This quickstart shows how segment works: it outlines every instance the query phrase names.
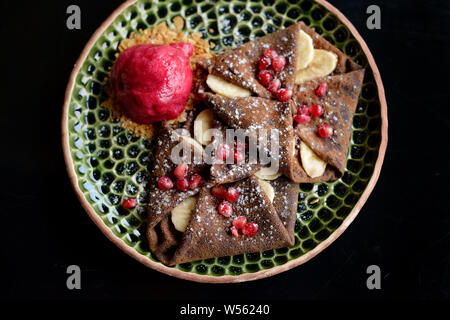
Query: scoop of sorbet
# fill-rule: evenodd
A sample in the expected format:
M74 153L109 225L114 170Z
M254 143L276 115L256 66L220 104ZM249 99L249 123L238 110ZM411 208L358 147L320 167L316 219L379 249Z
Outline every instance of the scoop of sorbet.
M145 124L161 121L175 119L184 109L187 99L192 87L192 72L189 62L189 58L192 54L194 49L191 43L174 43L169 45L159 45L147 44L131 47L122 53L112 68L111 81L121 111L134 122Z

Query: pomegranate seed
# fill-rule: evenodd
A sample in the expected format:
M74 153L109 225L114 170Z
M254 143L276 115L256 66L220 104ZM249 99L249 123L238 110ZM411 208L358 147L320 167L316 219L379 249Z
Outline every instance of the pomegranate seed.
M310 107L310 113L314 116L320 117L324 112L324 111L323 107L319 104L315 104Z
M231 226L230 229L231 232L233 236L237 238L238 236L239 238L239 233L237 228L235 226Z
M188 170L188 166L184 163L180 163L174 170L174 174L176 178L181 179L185 178L187 174Z
M242 233L247 236L254 236L258 231L258 224L257 224L253 222L248 222L250 223L246 223L242 229Z
M171 179L167 176L163 176L159 178L158 183L158 187L159 189L164 190L172 189L174 185Z
M122 206L125 210L128 210L133 208L136 207L137 203L136 198L128 198L123 201Z
M286 60L284 56L281 55L277 57L272 59L272 65L273 69L277 72L281 72L284 68L286 64Z
M267 88L271 93L276 94L279 90L281 86L281 83L279 79L273 79L269 84L267 87Z
M258 62L258 68L260 71L265 70L271 65L271 59L267 57L262 57Z
M233 203L237 201L239 197L239 192L236 188L230 187L229 187L225 195L225 199L230 202Z
M230 217L232 214L232 204L227 201L223 201L219 204L218 208L218 212L222 215L226 217Z
M230 146L226 144L223 144L219 146L217 152L218 157L224 161L230 156L231 150Z
M320 137L325 138L327 138L331 136L333 132L333 130L331 126L325 123L321 125L320 125L318 129L318 133Z
M278 55L278 54L276 50L272 49L266 49L263 54L264 56L268 58L273 59L279 56Z
M189 181L185 178L181 179L178 179L176 183L177 188L181 191L187 191L189 188Z
M278 90L277 94L276 94L279 101L284 102L285 102L291 98L292 96L292 90L287 88L280 88L282 89Z
M232 221L233 226L237 228L235 229L242 229L245 225L247 222L247 220L245 216L240 216L236 218Z
M217 185L213 187L211 191L212 195L218 199L225 199L225 195L227 192L227 190L225 186L221 185Z
M310 122L311 118L309 115L305 114L296 114L298 115L294 116L294 121L298 123L299 124L305 124Z
M234 152L234 162L237 163L241 163L245 160L245 156L244 156L243 152L236 150Z
M194 174L190 177L189 184L190 189L195 189L203 185L204 181L204 179L198 174Z
M315 92L318 97L323 97L325 95L327 88L327 84L325 83L321 83L323 84L320 84L318 88L317 88Z
M307 105L303 105L299 107L298 108L297 113L300 114L302 114L309 115L310 111L309 107Z
M260 71L258 76L259 78L260 83L264 86L268 86L271 81L272 81L273 77L270 71L264 70L262 71Z

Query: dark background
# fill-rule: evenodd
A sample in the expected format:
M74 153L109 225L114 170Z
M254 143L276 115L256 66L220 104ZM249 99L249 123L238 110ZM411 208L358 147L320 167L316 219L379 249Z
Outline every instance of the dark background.
M0 117L1 143L1 176L0 191L1 233L2 239L0 284L2 296L10 298L106 298L180 300L264 299L269 300L332 299L449 299L449 173L449 69L450 1L421 1L333 0L329 1L344 13L365 39L374 56L381 73L386 92L389 120L389 143L381 175L377 185L356 219L342 236L328 248L306 264L270 278L242 284L224 285L199 284L173 278L147 268L120 251L92 223L73 193L65 170L60 139L60 121L65 89L73 64L93 32L122 1L117 0L99 1L86 0L27 2L1 0L2 77ZM73 263L82 268L82 290L69 291L66 287L66 267ZM71 31L66 28L66 7L71 4L80 5L82 13L82 29ZM372 264L380 265L382 274L382 289L369 291L366 287L366 267ZM366 29L366 8L371 4L379 4L382 14L382 30Z

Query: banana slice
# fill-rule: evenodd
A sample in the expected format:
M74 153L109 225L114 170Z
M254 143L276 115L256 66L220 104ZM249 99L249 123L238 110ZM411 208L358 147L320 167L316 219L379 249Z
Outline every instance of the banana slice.
M203 145L207 145L211 142L212 138L210 130L213 126L213 122L214 118L212 111L210 109L206 109L199 113L194 122L194 135L195 139Z
M314 49L314 57L312 61L307 68L297 71L295 83L298 84L302 83L302 82L316 78L325 76L333 72L337 65L337 55L334 53L326 50L318 49Z
M202 153L204 150L201 144L195 140L189 137L185 136L181 136L182 139L186 142L192 145L194 149L198 150L197 151Z
M298 36L298 43L297 66L297 71L305 68L310 64L313 59L314 55L314 51L313 42L312 38L306 33L302 30L301 30Z
M271 202L273 202L274 196L275 194L274 189L269 182L268 182L264 180L258 179L260 185L262 190L266 193Z
M300 144L300 157L302 165L307 174L312 178L322 176L325 171L327 163L321 159L302 141Z
M190 220L191 215L194 210L196 206L197 201L197 197L189 197L182 202L176 207L171 211L171 220L176 230L184 233Z
M207 85L216 93L228 97L249 97L251 94L249 90L243 88L226 81L219 77L209 74L206 81Z
M263 167L263 168L256 172L255 175L258 178L262 180L274 180L281 176L281 173L277 171L270 167Z

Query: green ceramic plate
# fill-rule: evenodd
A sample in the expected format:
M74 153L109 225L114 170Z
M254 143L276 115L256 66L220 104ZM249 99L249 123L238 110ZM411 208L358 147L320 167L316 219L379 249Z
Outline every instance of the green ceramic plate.
M250 280L270 276L305 262L322 250L341 234L354 218L364 203L376 182L382 163L387 140L387 125L386 106L382 84L375 64L369 50L354 28L341 13L324 1L296 0L231 1L197 0L168 0L164 1L128 1L116 10L92 37L78 60L68 84L62 122L63 144L67 168L76 193L86 211L103 232L120 248L147 266L171 275L196 281L215 282L233 282ZM203 37L214 43L214 51L221 52L225 46L236 46L299 21L303 21L348 55L355 61L366 68L363 88L353 123L351 142L345 175L336 182L315 184L301 184L298 200L298 216L295 228L295 243L294 247L211 259L167 267L158 262L149 251L145 235L146 205L153 200L148 198L146 190L147 172L151 150L151 141L133 136L132 132L125 130L116 122L110 120L110 111L101 104L105 99L104 82L114 61L119 42L132 32L154 26L164 20L170 27L175 16L184 17L186 32L202 32ZM122 211L120 205L124 197L137 197L140 205L128 212Z

